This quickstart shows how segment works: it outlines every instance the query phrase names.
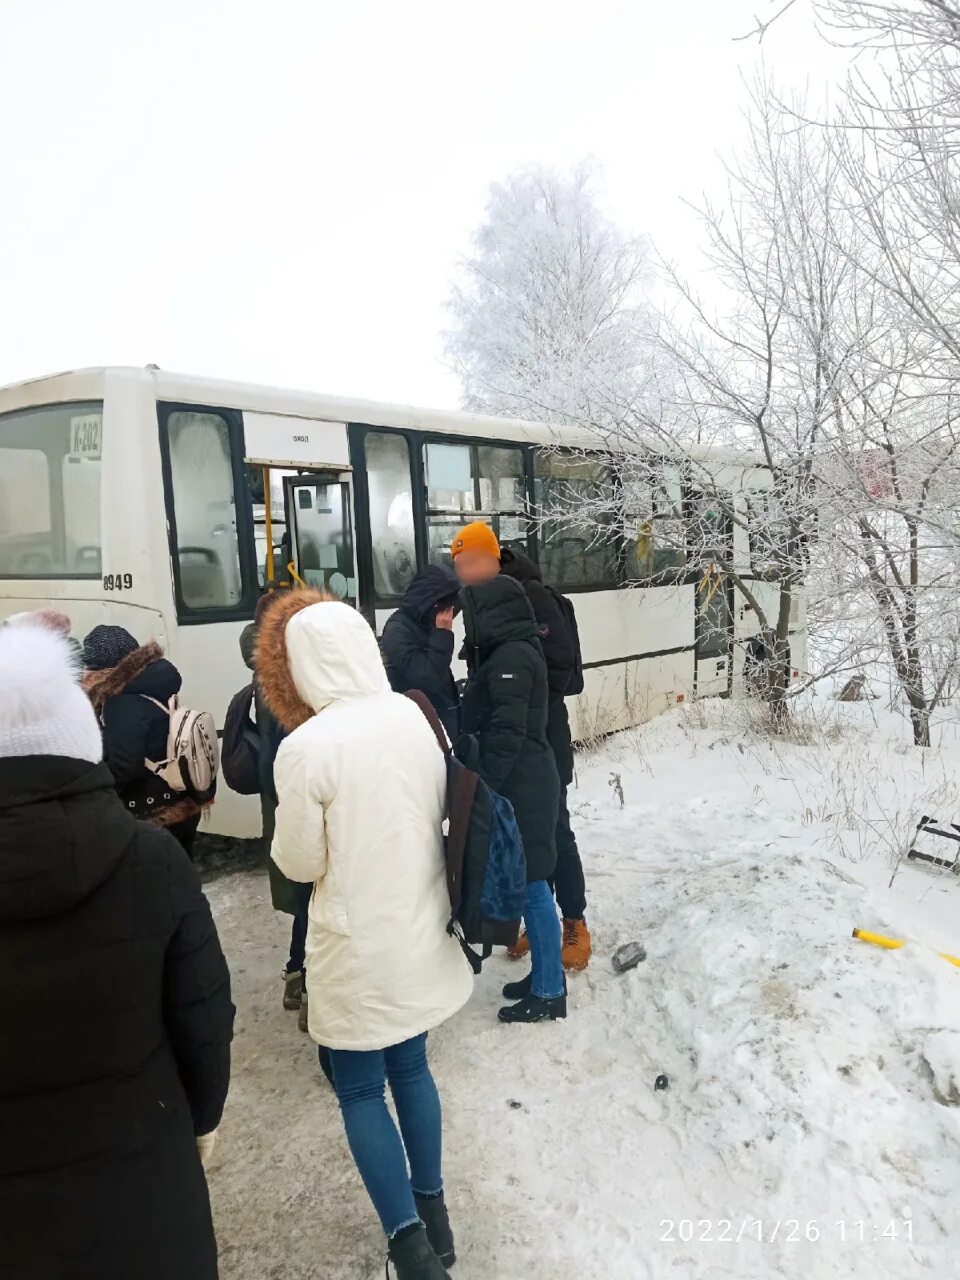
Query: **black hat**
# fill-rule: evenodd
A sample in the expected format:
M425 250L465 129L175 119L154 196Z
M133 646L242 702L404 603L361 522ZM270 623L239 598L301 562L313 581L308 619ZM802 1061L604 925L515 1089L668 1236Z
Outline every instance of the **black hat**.
M139 643L127 630L120 626L98 625L85 638L83 644L83 657L85 669L93 671L101 671L115 667L127 656L139 647Z

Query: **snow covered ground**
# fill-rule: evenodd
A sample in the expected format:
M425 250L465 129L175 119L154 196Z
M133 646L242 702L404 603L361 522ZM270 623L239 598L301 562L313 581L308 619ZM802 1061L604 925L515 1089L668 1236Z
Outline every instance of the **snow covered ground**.
M566 1024L510 1029L496 1024L500 985L520 971L503 957L489 963L467 1010L431 1038L433 1063L445 1106L446 1179L460 1256L458 1280L546 1280L561 1274L584 1280L829 1280L960 1275L960 972L935 952L960 953L960 877L903 864L890 887L891 851L903 844L919 813L939 809L960 820L960 747L914 752L899 723L870 724L870 707L821 704L821 725L802 742L769 744L747 729L742 708L717 702L680 710L582 760L572 807L586 866L595 956L589 971L572 978ZM294 1019L280 1008L279 972L286 957L287 923L271 911L264 873L220 879L208 888L233 971L238 1009L234 1080L211 1180L224 1280L370 1280L383 1274L383 1239L347 1152L336 1104ZM627 976L614 975L609 958L619 943L643 941L648 959ZM885 952L850 938L854 925L912 940L901 951Z

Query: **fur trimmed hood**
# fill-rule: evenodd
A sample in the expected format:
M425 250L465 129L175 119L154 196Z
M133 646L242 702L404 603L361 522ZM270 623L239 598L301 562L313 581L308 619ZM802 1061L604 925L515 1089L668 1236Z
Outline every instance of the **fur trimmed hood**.
M258 625L255 656L257 680L264 700L282 728L290 734L332 702L390 691L375 634L358 611L318 590L302 589L282 593L264 612Z
M121 693L153 663L163 659L163 651L157 642L151 641L128 654L117 666L100 671L88 671L83 678L83 686L95 708L100 711L107 699Z

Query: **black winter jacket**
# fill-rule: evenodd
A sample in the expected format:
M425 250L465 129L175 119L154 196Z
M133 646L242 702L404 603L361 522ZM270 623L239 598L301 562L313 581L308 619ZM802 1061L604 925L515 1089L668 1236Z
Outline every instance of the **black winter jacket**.
M227 1092L233 1017L229 976L210 911L190 861L172 836L125 813L106 767L55 757L4 759L0 771L0 1003L4 1021L0 1052L0 1276L28 1280L216 1280L216 1250L206 1185L194 1137L218 1126Z
M245 664L254 676L254 712L259 741L258 758L258 776L261 795L265 797L276 807L277 797L274 779L274 765L279 748L286 735L267 706L255 674L255 656L256 626L251 622L241 634L240 641L241 654Z
M254 676L254 712L259 741L258 750L258 776L259 780L263 837L268 853L273 841L276 811L278 803L274 779L274 767L279 748L286 735L267 705L256 677L255 651L256 641L256 624L250 623L241 634L240 641L241 654L246 665ZM272 858L268 857L267 863L272 905L275 910L294 916L306 914L313 886L300 884L291 880L282 873Z
M560 784L554 757L547 740L548 689L547 672L533 612L520 584L502 575L487 584L461 590L466 636L465 650L470 676L464 696L464 730L476 736L480 751L479 770L487 784L512 802L523 839L529 882L550 878L556 862L555 828L557 823Z
M434 620L437 607L456 603L460 585L450 569L438 566L429 566L416 575L397 610L386 623L381 640L381 648L390 685L395 692L404 693L412 689L419 689L430 699L451 739L455 743L460 731L460 714L459 697L451 669L454 646L453 631L436 627Z
M199 812L199 806L191 799L172 789L146 767L145 759L160 762L166 758L169 727L168 703L180 692L182 680L178 669L164 657L158 644L151 642L133 651L115 667L101 672L88 673L84 685L100 718L103 733L104 759L112 774L120 797L133 816L168 825L181 821Z
M553 594L543 583L540 570L526 555L504 547L501 558L501 572L519 582L523 588L532 607L537 623L547 669L550 700L547 730L547 736L554 754L562 785L568 786L573 782L574 760L568 712L564 700L576 670L576 642L561 608Z

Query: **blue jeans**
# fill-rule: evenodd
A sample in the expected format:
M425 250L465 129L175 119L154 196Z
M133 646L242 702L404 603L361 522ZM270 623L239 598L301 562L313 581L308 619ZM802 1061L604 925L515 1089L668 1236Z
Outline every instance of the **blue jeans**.
M564 994L564 979L561 955L562 939L559 920L550 887L545 879L527 884L524 912L524 922L529 940L532 964L532 993L544 999L552 999Z
M413 1193L430 1197L442 1191L441 1161L442 1133L441 1109L438 1092L427 1064L426 1033L387 1049L364 1052L330 1050L334 1081L351 1152L366 1188L388 1237L420 1220ZM385 1102L385 1080L389 1080L400 1128L399 1134Z

